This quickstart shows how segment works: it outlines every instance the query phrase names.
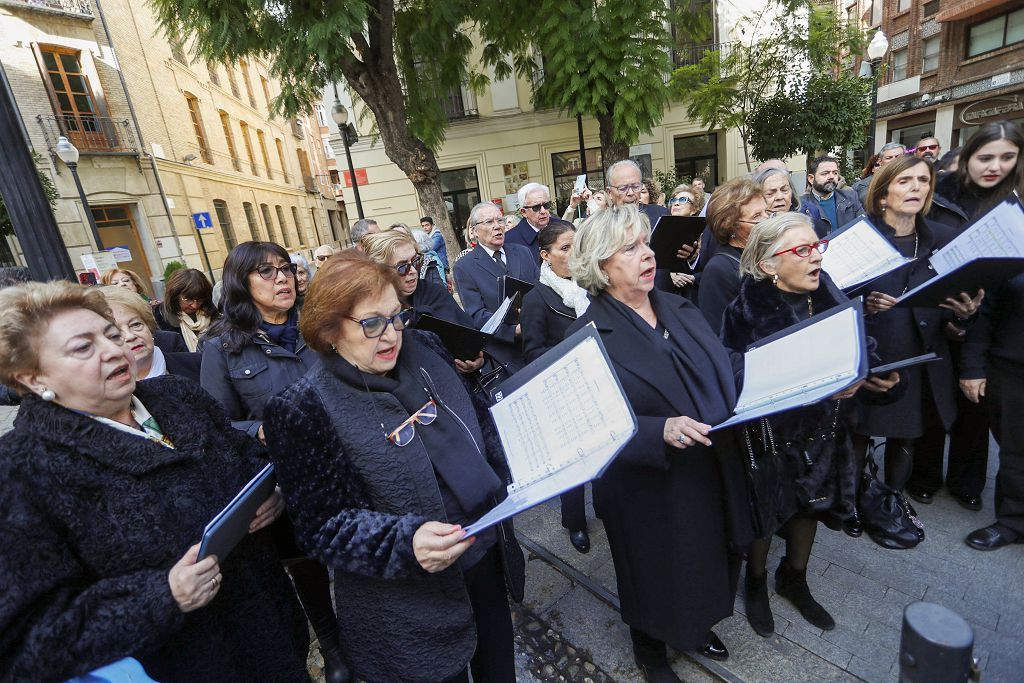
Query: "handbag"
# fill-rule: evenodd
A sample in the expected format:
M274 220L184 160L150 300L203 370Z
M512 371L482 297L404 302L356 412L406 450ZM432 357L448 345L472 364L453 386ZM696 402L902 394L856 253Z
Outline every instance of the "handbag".
M524 553L516 538L512 522L511 518L496 525L498 540L498 548L509 596L514 602L521 604L525 596L525 574L526 562Z
M514 373L507 365L502 363L484 350L484 355L491 369L486 372L481 371L478 375L474 391L484 397L489 405L497 404L500 385Z
M752 524L756 539L764 538L771 531L775 514L775 485L778 475L778 454L770 423L766 418L761 418L757 423L744 425L743 430L747 456L744 460L744 468L747 480Z
M863 472L858 503L858 511L863 527L874 542L887 549L908 549L916 547L924 538L923 525L917 517L916 512L900 491L889 486L878 478L878 467L869 448L867 455L867 471Z

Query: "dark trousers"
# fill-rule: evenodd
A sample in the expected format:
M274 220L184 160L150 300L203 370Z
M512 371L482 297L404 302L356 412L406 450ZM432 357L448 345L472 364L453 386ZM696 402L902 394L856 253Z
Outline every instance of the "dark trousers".
M571 531L587 530L587 523L585 509L585 484L561 494L560 498L561 508L561 523L563 527Z
M506 589L504 573L500 562L498 548L494 545L475 565L465 572L465 581L473 611L477 635L477 647L470 663L474 683L515 683L515 672L513 630ZM447 679L446 683L469 683L469 671L465 670L454 677Z
M999 455L1000 464L995 483L995 508L996 520L1019 534L1024 534L1024 365L997 360L990 365L987 372L986 392L993 432L1000 448Z

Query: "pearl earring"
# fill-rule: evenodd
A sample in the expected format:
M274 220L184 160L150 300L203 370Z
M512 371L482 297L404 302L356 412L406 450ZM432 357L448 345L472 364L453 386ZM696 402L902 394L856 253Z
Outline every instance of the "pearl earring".
M772 279L772 281L773 285L777 287L778 279L779 279L777 274L773 274Z
M46 387L40 394L41 399L45 401L50 402L55 401L56 395L54 391Z

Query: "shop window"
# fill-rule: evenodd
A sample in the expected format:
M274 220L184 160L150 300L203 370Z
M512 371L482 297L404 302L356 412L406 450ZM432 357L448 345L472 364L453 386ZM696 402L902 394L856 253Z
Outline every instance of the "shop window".
M698 176L704 179L707 190L712 190L717 182L718 174L718 142L716 133L709 133L704 135L682 136L674 138L674 154L676 175L680 182L688 182ZM661 188L666 192L671 192L673 188Z
M554 182L552 199L556 202L557 207L551 211L560 217L568 206L575 183L576 177L582 173L579 149L571 151L552 154L552 165ZM587 185L593 190L602 189L606 187L603 159L600 147L586 148Z

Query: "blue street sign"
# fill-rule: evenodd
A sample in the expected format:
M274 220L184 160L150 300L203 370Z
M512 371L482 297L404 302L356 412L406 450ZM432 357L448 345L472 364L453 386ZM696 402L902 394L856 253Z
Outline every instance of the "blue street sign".
M198 213L193 213L192 216L195 227L199 230L212 229L213 225L210 213L208 212L200 212Z

